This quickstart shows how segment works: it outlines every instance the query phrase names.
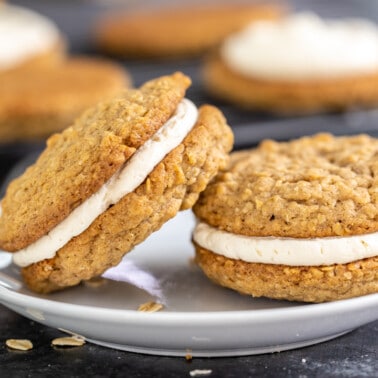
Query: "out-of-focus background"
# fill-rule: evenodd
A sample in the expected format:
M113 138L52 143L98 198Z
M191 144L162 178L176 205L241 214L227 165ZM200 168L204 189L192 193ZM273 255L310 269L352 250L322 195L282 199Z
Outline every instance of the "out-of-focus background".
M235 148L239 149L256 145L261 139L268 138L285 140L303 135L308 135L321 131L329 131L335 134L352 134L360 132L367 132L373 135L378 135L378 110L371 109L367 111L358 109L342 113L330 113L307 116L297 116L285 117L248 110L243 110L228 103L212 97L204 89L201 73L203 57L171 60L128 59L119 57L112 59L125 67L130 74L134 85L139 86L145 81L163 74L167 74L180 70L192 77L193 83L186 96L191 99L198 105L205 103L211 103L218 106L224 113L235 134ZM69 53L74 55L83 54L94 56L101 56L102 52L96 47L93 35L95 25L100 16L118 9L124 9L128 11L152 9L160 9L162 4L180 6L186 2L168 1L141 1L131 0L127 1L85 0L81 1L75 0L56 1L44 0L14 0L7 3L14 5L20 5L36 11L54 21L67 39ZM322 17L333 18L361 17L378 22L378 2L374 1L346 0L293 0L280 3L285 5L291 12L312 11ZM7 158L7 166L32 151L42 149L45 140L39 140L32 142L0 143L0 157ZM198 3L204 5L204 1L193 1L187 3ZM220 2L211 2L216 4Z
M72 52L92 52L92 44L93 40L91 34L92 28L101 13L118 9L143 10L149 7L160 9L160 4L171 4L175 6L183 4L209 4L219 3L219 1L209 0L205 1L191 0L142 0L57 0L53 1L49 0L12 0L10 3L24 6L35 10L53 19L61 29L69 38ZM290 0L285 2L280 1L281 4L288 4L293 11L306 11L310 10L315 12L320 16L329 18L360 17L370 19L378 23L378 2L366 0ZM236 3L231 0L227 3Z
M338 134L348 134L360 131L365 132L378 133L378 115L375 111L361 112L349 112L345 114L312 116L313 117L297 117L283 118L254 111L245 111L211 97L204 90L201 78L201 58L171 60L167 61L124 59L117 60L124 66L132 76L134 86L138 86L147 80L158 76L180 70L192 77L193 83L188 92L188 98L192 99L197 105L204 103L211 103L220 107L225 114L236 135L236 148L248 147L255 144L260 140L268 137L283 140L320 131L328 131ZM159 9L161 4L178 6L187 3L198 3L204 5L205 1L180 2L176 1L96 0L69 0L61 1L39 0L13 0L11 4L20 5L30 8L54 20L69 42L69 52L73 54L80 54L101 55L94 44L93 31L96 22L100 16L116 9L145 10L149 8ZM307 11L313 11L322 17L331 18L362 17L378 22L378 2L363 0L293 0L279 3L287 5L292 12Z

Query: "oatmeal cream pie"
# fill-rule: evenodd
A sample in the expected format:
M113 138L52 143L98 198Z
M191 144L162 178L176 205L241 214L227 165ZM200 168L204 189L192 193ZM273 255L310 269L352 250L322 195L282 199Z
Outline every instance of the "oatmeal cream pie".
M45 293L75 285L103 273L107 268L117 265L124 255L182 209L190 208L219 169L225 167L233 141L233 135L220 111L209 105L198 108L189 100L184 97L191 80L180 72L149 81L138 89L127 90L115 98L99 104L83 113L72 126L48 139L47 146L34 165L30 166L23 175L11 182L1 203L2 213L0 220L0 248L13 252L14 263L20 266L23 278L32 290Z
M221 285L249 295L296 301L317 302L329 301L365 295L378 292L378 140L365 135L346 137L334 137L328 134L320 134L283 143L266 140L255 149L233 153L228 171L217 175L202 194L194 207L198 222L192 238L196 248L196 261L210 279Z
M7 71L25 67L38 66L46 66L53 65L60 61L65 55L65 43L64 38L54 22L39 13L23 7L7 4L1 4L0 9L0 75Z
M0 76L0 142L4 143L37 139L42 139L69 126L78 115L87 108L104 99L112 97L123 90L125 86L129 86L130 82L129 75L121 66L108 60L90 57L77 57L67 59L58 64L43 67L35 66L9 72Z
M227 38L218 51L207 59L203 72L203 76L207 90L216 96L243 107L281 114L300 114L342 110L352 107L373 107L378 105L378 26L369 21L360 19L334 20L324 20L311 13L299 13L279 20L255 22L242 31Z
M245 4L240 3L224 4L217 2L216 4L178 5L156 9L156 8L132 11L128 10L102 16L95 31L95 39L100 49L108 53L121 56L139 58L172 58L193 56L201 54L216 46L228 35L242 28L252 21L263 19L275 19L283 15L283 8L277 5L258 2Z

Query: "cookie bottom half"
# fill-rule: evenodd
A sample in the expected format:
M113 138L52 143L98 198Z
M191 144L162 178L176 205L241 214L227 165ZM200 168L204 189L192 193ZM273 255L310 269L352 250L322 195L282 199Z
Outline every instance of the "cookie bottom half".
M82 233L72 239L58 251L55 257L35 263L22 269L22 275L28 287L37 292L47 293L78 284L82 281L100 275L107 269L118 264L125 254L159 228L179 211L192 207L201 192L218 171L226 166L233 139L232 134L222 114L215 107L204 106L199 109L199 117L197 123L181 144L168 154L154 169L140 186L134 191L128 194L102 214Z
M254 297L265 297L283 300L310 302L323 302L350 298L378 292L378 256L356 261L346 264L338 264L326 266L297 267L289 266L246 262L239 260L230 259L207 250L194 243L196 248L196 262L208 277L214 282L220 285Z
M206 62L203 73L205 85L209 93L219 98L230 102L243 108L259 110L283 115L320 113L326 111L342 111L346 109L360 106L369 108L378 105L378 71L373 73L353 77L333 79L296 82L281 82L260 80L243 76L234 72L222 61L218 55L214 55Z

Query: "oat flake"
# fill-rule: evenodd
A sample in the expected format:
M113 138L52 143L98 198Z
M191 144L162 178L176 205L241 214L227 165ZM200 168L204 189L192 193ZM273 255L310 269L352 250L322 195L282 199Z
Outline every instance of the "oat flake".
M15 350L20 350L24 351L31 350L33 347L33 345L31 341L27 339L9 339L5 341L7 346L8 347Z

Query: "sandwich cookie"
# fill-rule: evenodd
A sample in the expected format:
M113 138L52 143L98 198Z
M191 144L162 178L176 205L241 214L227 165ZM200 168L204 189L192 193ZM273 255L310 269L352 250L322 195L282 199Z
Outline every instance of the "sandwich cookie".
M327 133L283 143L268 140L261 143L256 149L234 153L228 170L218 175L201 195L193 209L199 221L192 236L196 250L196 261L209 278L219 284L245 294L295 301L322 302L354 297L378 292L378 140L365 135L346 137L333 137Z
M53 65L60 61L65 55L65 44L64 39L57 27L50 19L36 12L23 7L6 4L1 4L0 9L0 75L5 72L26 67L39 66L48 66Z
M114 96L130 84L129 76L122 67L112 62L102 59L80 57L82 58L70 58L54 65L46 66L36 66L10 71L2 75L0 81L0 142L5 143L17 141L24 141L42 139L69 126L82 111L100 101Z
M217 4L210 5L188 5L136 11L119 11L115 14L106 15L99 19L95 32L95 39L100 49L113 55L138 58L172 58L194 56L201 54L216 46L228 35L240 29L254 20L267 19L276 19L283 13L283 9L277 5L257 3L247 4Z
M217 53L209 57L204 66L203 77L207 90L215 96L231 102L242 107L283 114L301 114L343 110L353 107L373 107L378 105L378 27L370 21L358 19L336 20L323 20L312 13L299 13L280 20L255 22L242 31L227 38Z
M190 208L219 169L225 167L233 141L233 135L220 111L211 106L203 106L198 109L190 100L183 98L191 80L179 72L147 82L138 89L126 91L114 99L99 104L83 113L70 128L49 138L45 149L35 163L10 184L1 202L2 212L0 219L0 248L14 253L14 263L20 266L25 281L32 290L45 293L71 286L101 274L107 269L118 264L124 255L182 209Z

